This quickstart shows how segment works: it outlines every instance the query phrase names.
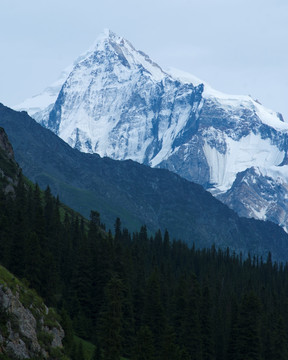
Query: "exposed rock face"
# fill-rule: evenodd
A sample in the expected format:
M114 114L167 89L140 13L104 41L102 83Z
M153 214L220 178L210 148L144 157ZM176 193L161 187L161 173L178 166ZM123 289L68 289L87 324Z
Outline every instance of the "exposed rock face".
M238 174L231 188L225 193L220 195L218 199L226 203L231 208L238 212L240 216L249 217L265 220L269 219L269 220L279 224L288 232L288 200L288 184L283 181L280 176L274 180L269 174L262 173L260 169L252 167Z
M257 167L264 173L268 172L273 181L288 184L288 124L280 114L267 109L249 96L237 96L220 93L191 75L175 70L164 71L141 51L137 51L128 41L107 30L88 52L75 61L74 65L61 76L62 87L57 83L45 90L43 94L32 98L15 108L26 109L40 123L54 132L71 146L83 152L93 153L119 160L131 159L150 166L166 168L189 180L202 185L230 206L231 202L225 202L228 196L220 196L229 191L231 197L232 186L238 174L252 167ZM288 197L287 192L283 198L280 194L276 196L278 203L274 212L272 208L264 214L265 207L258 212L250 211L250 204L245 211L245 215L270 220L288 228L288 221L278 221L277 207L281 207ZM235 201L232 208L242 215L246 202L246 198L240 198L236 192L238 208ZM253 194L253 186L250 190L255 200L259 199L257 207L260 208L269 194ZM48 100L44 107L43 98ZM278 171L281 164L283 171Z
M57 321L54 313L46 307L40 298L31 290L26 287L4 268L0 266L0 355L5 354L10 359L57 359L57 357L51 355L51 349L58 348L62 348L62 341L65 333ZM14 158L14 151L3 128L0 128L0 184L6 193L11 192L13 194L18 183L19 179L20 169Z
M1 323L0 330L1 334L0 339L0 352L6 354L13 359L28 359L33 358L50 359L49 351L51 348L62 347L62 340L64 337L64 331L56 321L55 326L49 327L45 324L45 318L49 313L49 309L43 304L30 303L28 308L21 303L20 298L20 293L24 291L17 285L18 290L14 293L4 285L0 285L0 303Z
M4 129L0 127L0 147L6 154L8 158L13 159L14 159L14 152L11 143L9 142L7 134L6 134Z
M8 139L8 137L4 129L0 126L0 180L1 186L6 194L9 193L14 193L15 187L18 183L19 178L20 170L14 158L14 152L11 144Z

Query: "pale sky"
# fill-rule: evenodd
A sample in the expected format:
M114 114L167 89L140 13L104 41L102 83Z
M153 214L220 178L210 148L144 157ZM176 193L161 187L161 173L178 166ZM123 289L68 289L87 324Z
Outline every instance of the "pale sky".
M104 28L108 28L131 42L136 49L143 51L163 68L172 67L186 71L207 82L217 90L232 94L250 95L261 102L266 107L282 113L288 122L288 0L282 0L119 0L1 0L0 15L0 102L11 107L36 94L55 81L63 70L91 46Z

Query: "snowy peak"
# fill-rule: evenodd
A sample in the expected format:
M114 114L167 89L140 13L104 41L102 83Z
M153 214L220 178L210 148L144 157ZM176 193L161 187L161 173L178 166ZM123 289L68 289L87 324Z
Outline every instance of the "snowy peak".
M240 216L247 217L252 217L257 219L273 221L283 227L286 232L288 232L288 168L271 167L271 169L255 167L251 167L242 172L239 172L231 188L224 194L219 197L219 200L223 201L231 208L237 211Z
M69 144L81 151L92 153L96 152L103 156L107 156L117 159L130 159L156 166L169 156L182 141L179 136L179 132L185 132L186 125L190 128L189 132L196 130L196 118L200 109L202 86L195 87L191 84L183 84L176 80L166 73L145 54L136 50L128 41L108 30L99 37L93 47L83 56L75 66L64 83L52 108L42 111L42 118L33 116L43 125L53 131Z
M46 88L39 94L25 100L21 103L14 106L14 109L20 111L25 110L40 123L43 116L47 118L49 113L52 109L52 105L55 103L63 85L66 81L69 75L73 72L74 68L85 67L91 67L96 60L96 64L106 61L107 65L103 70L105 72L110 72L115 70L115 74L118 72L115 66L119 61L122 66L126 67L130 70L138 71L141 69L154 80L159 81L170 75L166 73L143 52L137 51L129 41L117 35L109 29L105 29L97 38L93 45L86 51L76 58L76 60L63 71L55 82ZM96 75L91 73L92 76Z
M83 61L78 61L79 66L83 62L95 61L95 56L99 61L102 57L102 61L108 60L109 64L115 64L120 62L121 65L131 70L137 70L141 69L149 74L158 81L164 79L167 75L159 66L150 59L148 55L141 51L137 51L129 41L117 35L109 29L105 29L103 33L99 36L94 44L83 57Z
M59 81L33 100L33 107L41 110L32 115L37 121L54 132L72 147L84 152L93 153L119 160L129 159L155 167L166 168L193 182L200 183L214 195L219 197L240 213L267 219L280 223L288 229L288 219L276 214L276 205L264 211L271 192L275 190L274 202L282 208L288 197L283 195L288 188L287 164L288 144L288 125L278 113L268 109L249 96L233 95L225 94L215 90L208 84L189 74L175 69L164 71L144 53L135 49L130 42L107 29L97 39L93 46L78 58ZM249 192L241 199L236 195L244 192L247 185L254 194L255 206L245 200ZM282 180L281 191L271 183L270 178L277 184L279 175ZM239 174L245 174L245 181L239 182ZM263 186L263 194L257 190L260 182ZM251 168L260 170L262 175L252 172ZM45 106L41 102L43 98L48 99ZM30 99L25 104L32 104Z

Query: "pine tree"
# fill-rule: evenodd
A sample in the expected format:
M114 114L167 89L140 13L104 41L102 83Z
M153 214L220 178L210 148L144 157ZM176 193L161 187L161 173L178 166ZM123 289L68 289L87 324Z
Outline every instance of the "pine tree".
M116 242L120 241L122 236L121 226L121 222L119 217L117 217L117 218L114 225L115 233L114 238Z
M61 312L61 325L64 331L65 335L64 339L63 340L63 344L67 352L67 353L71 355L74 344L74 335L72 326L72 322L66 310L63 308Z
M77 360L85 360L84 352L83 349L83 345L81 341L80 341L77 346L76 355L77 353L76 358Z
M203 289L201 298L200 319L201 332L202 348L202 360L212 360L215 358L214 353L213 335L212 322L212 318L211 311L212 307L209 288L207 284Z
M236 359L255 360L261 360L261 351L260 328L260 322L261 308L259 299L254 292L244 295L241 305L239 317L238 328L239 334L237 346L237 355Z
M187 284L186 280L182 276L177 282L172 305L172 320L174 329L177 329L176 336L176 340L179 345L184 346L185 344L186 336L185 332L186 320L187 309L188 305Z
M122 347L123 351L122 355L127 358L131 358L132 353L135 346L135 325L133 303L132 295L130 287L127 281L123 281L123 299L122 310L123 316L121 338L122 336Z
M24 275L29 281L31 286L37 290L41 289L43 277L42 276L43 260L41 252L40 242L38 237L36 233L33 232L28 234L25 243L25 262Z
M111 248L111 244L113 241L112 235L105 237L100 234L95 239L92 250L90 255L90 259L92 263L92 269L89 276L93 277L92 278L91 289L91 298L93 302L93 306L90 310L90 315L94 326L96 326L98 322L99 313L102 308L104 304L105 298L105 287L111 278L113 273L112 269Z
M44 239L45 229L45 225L44 212L42 200L41 191L38 184L36 182L35 188L33 193L32 204L33 208L32 209L32 215L34 230L36 234L37 234L40 241L41 247L42 247Z
M100 345L96 345L94 350L93 353L91 360L101 360L101 350L99 346Z
M287 333L285 330L284 322L282 317L280 316L279 316L276 323L276 326L274 338L274 349L273 353L274 359L282 360L287 359L288 359L288 352L287 337Z
M182 359L178 357L180 356L180 352L179 348L176 344L176 335L174 330L172 326L168 325L167 325L163 333L163 337L162 344L161 348L162 348L161 352L160 357L161 360L182 360Z
M123 325L123 281L116 276L113 276L108 283L105 289L105 305L101 313L100 318L100 323L99 336L103 353L103 358L106 360L120 360L121 350L122 337L121 337Z
M188 295L186 313L184 325L185 332L184 333L184 344L185 348L189 351L190 355L196 360L201 359L201 336L200 313L200 289L198 281L194 273L188 281L188 290L187 297Z
M135 347L133 359L138 360L156 360L155 354L154 339L152 332L148 326L142 326L139 330L137 336L136 347Z
M163 248L164 256L166 260L166 262L169 258L170 248L170 241L169 234L167 230L165 230L163 244Z
M161 348L163 341L163 331L166 325L166 321L164 311L161 300L160 287L159 275L157 270L155 270L148 279L146 287L143 320L144 325L148 326L153 334L154 340L154 347L157 354L161 353Z
M238 350L239 330L239 313L238 305L233 295L231 301L230 330L227 353L227 360L238 360Z

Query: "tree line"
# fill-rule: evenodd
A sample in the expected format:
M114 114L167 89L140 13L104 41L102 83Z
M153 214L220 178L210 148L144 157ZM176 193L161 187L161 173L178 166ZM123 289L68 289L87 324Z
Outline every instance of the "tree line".
M128 229L122 228L120 219L116 218L114 229L106 231L97 211L91 211L91 219L87 220L61 204L58 198L53 197L49 188L42 192L38 185L29 185L21 176L15 193L10 195L0 192L0 262L19 278L25 279L44 299L47 304L56 308L61 315L66 334L64 341L66 348L72 359L84 359L83 354L75 349L74 334L93 343L96 347L94 359L117 360L121 358L140 360L195 360L247 360L251 359L268 360L288 358L287 340L288 332L288 264L273 263L271 254L265 259L250 255L244 259L240 254L230 253L229 249L218 249L214 246L209 249L190 248L180 240L170 239L168 231L148 234L144 224L138 232L130 233Z

